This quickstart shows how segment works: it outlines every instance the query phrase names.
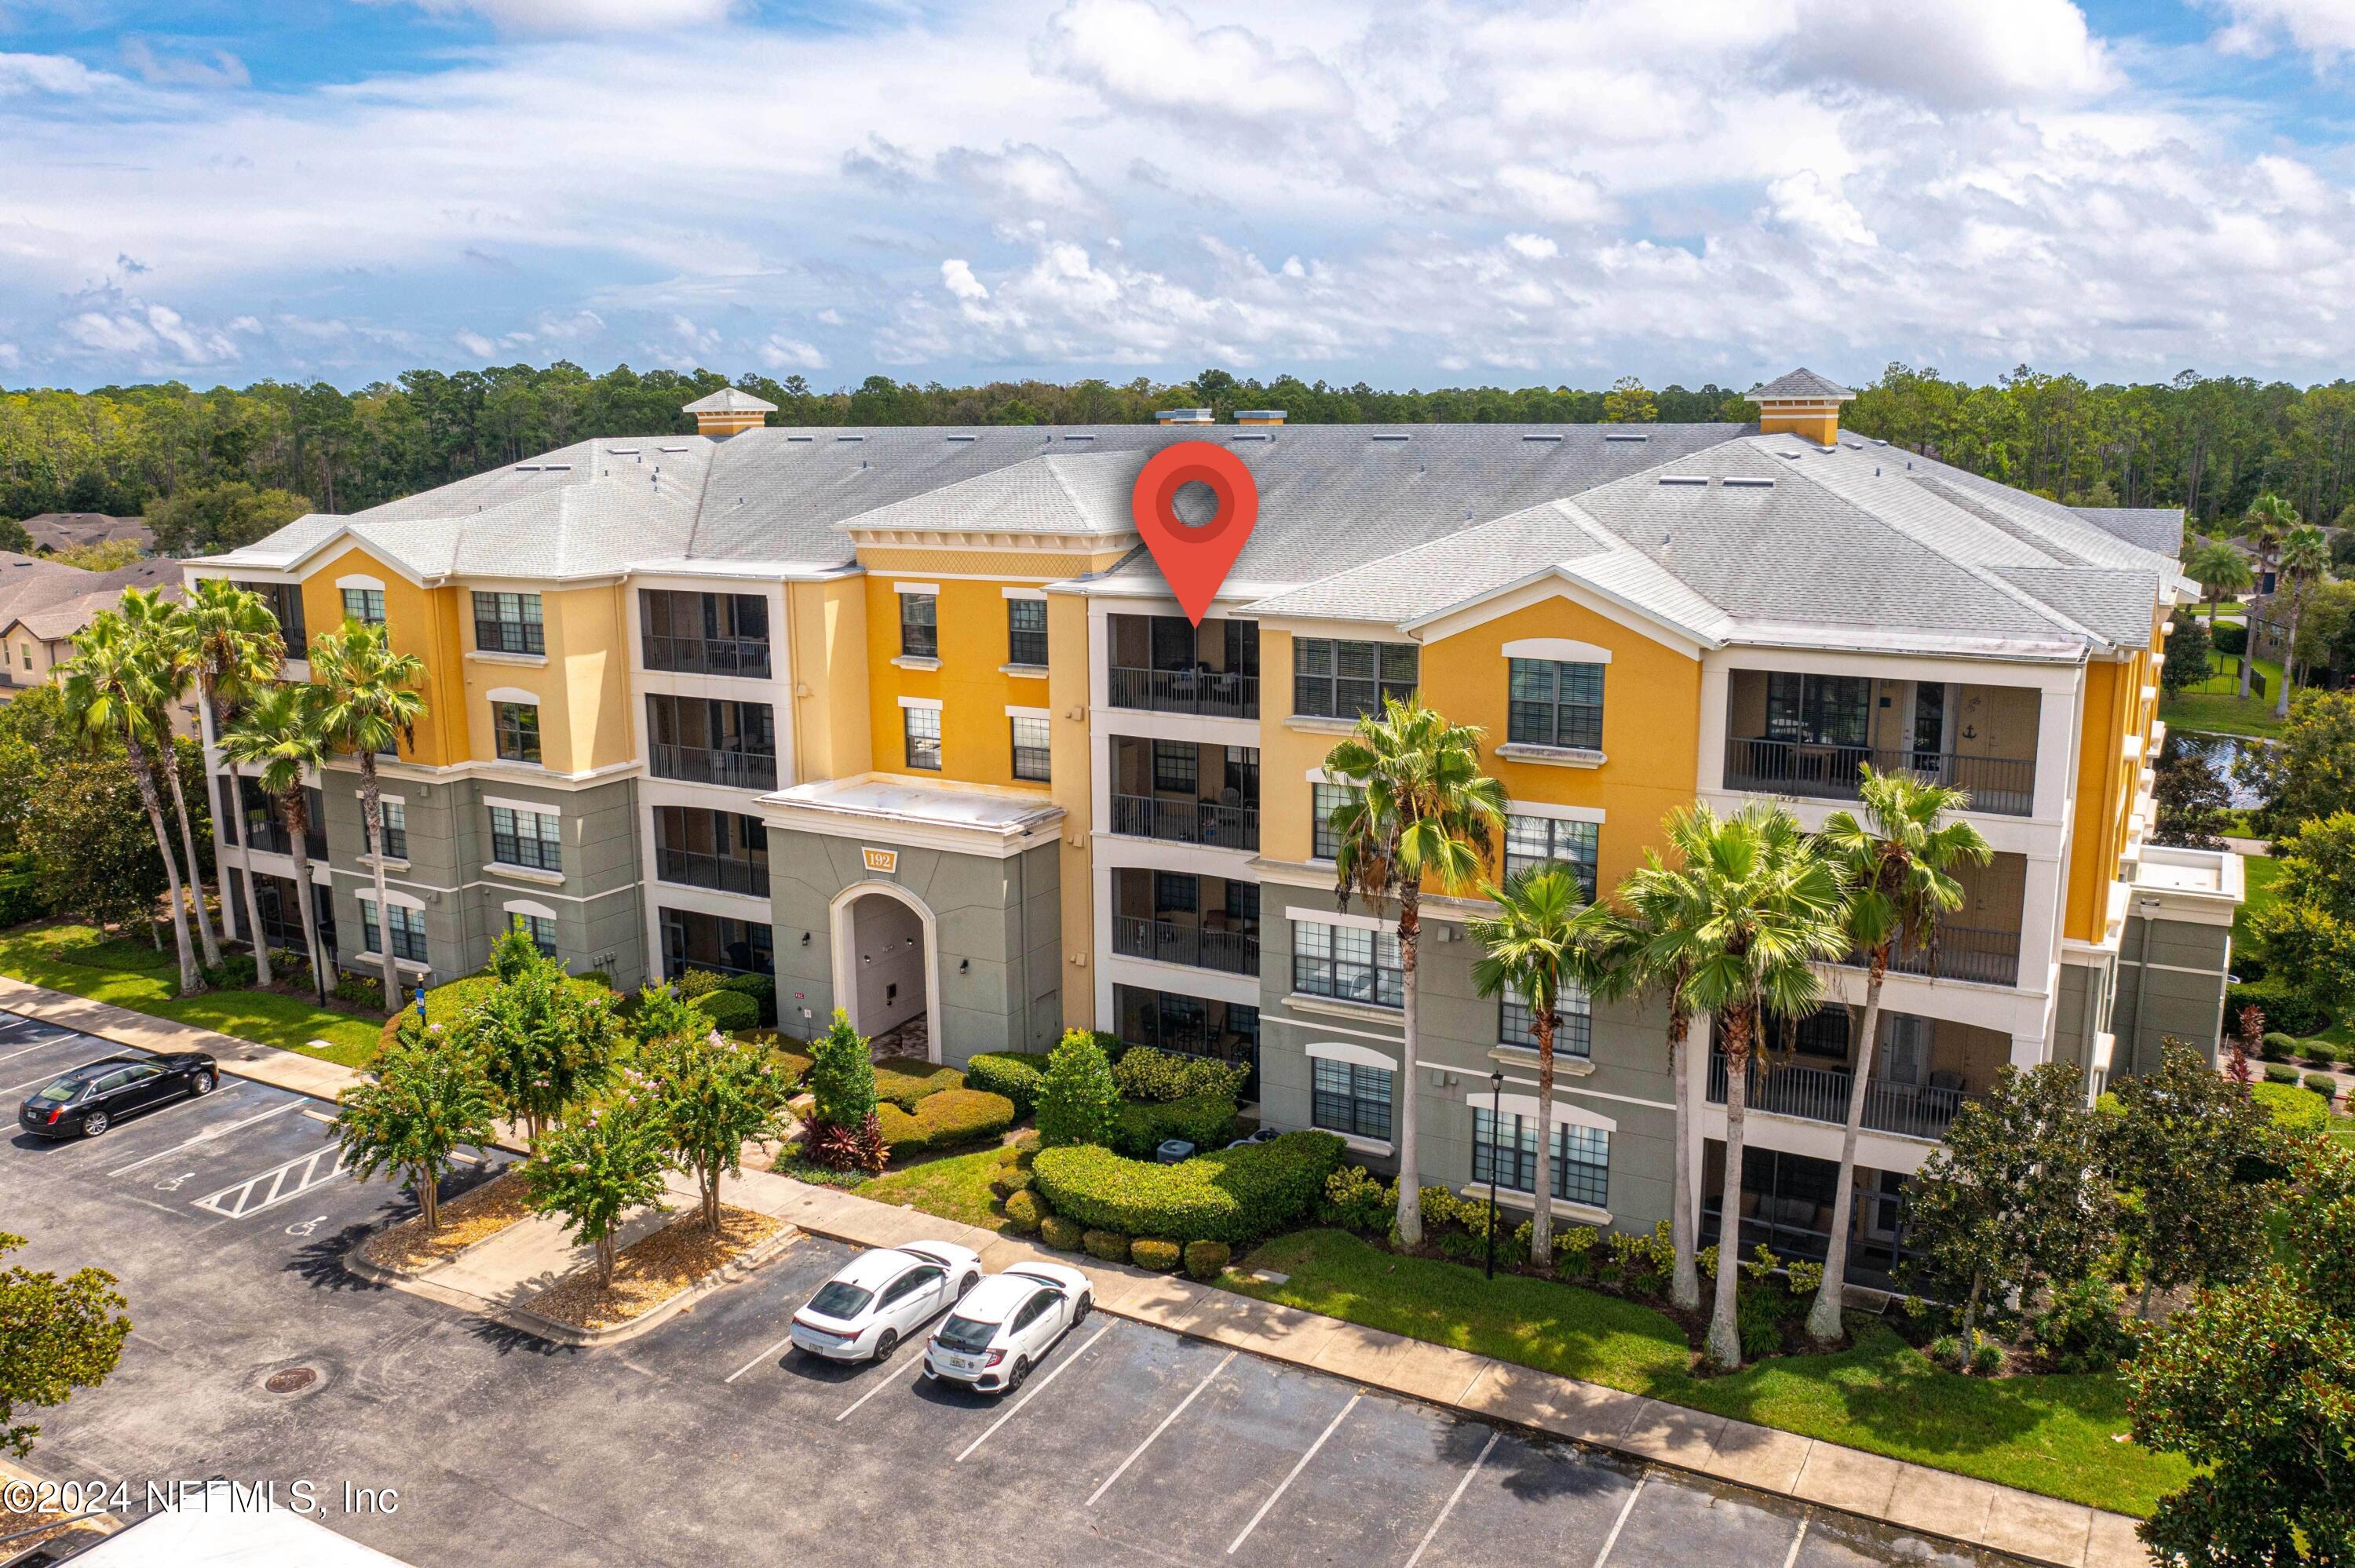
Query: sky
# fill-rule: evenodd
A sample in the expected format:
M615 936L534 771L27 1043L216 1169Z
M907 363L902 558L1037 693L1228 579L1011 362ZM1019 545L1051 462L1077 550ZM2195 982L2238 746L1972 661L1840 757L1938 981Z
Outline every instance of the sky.
M2103 379L2162 380L2186 369L2315 382L2346 375L2355 334L2355 0L1590 0L1548 6L1432 0L982 0L832 5L770 0L0 0L0 387L325 379L350 388L407 370L552 361L800 375L821 390L863 379L1182 378L1205 366L1391 387L1750 383L1799 365L1858 383L1895 361L1984 380L2023 364Z

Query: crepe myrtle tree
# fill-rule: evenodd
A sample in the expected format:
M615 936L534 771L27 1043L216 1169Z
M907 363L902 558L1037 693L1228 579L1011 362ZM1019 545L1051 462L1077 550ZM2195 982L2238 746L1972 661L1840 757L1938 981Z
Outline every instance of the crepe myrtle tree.
M693 1172L700 1193L702 1224L716 1233L720 1224L720 1183L725 1175L741 1173L743 1145L781 1140L785 1132L781 1110L792 1091L781 1065L767 1048L728 1039L714 1029L704 1034L674 1034L641 1050L637 1066L623 1070L624 1089L642 1092L658 1120L669 1156Z
M95 1388L114 1370L132 1326L114 1275L88 1266L64 1277L13 1266L0 1271L0 1452L20 1458L29 1451L40 1427L17 1419L20 1409L54 1407L64 1403L76 1388ZM0 1258L27 1245L23 1236L0 1232Z
M369 1064L363 1082L344 1092L332 1131L355 1178L365 1181L382 1172L410 1184L429 1233L439 1229L439 1186L452 1168L453 1153L462 1147L482 1148L494 1141L497 1096L480 1058L436 1024L427 1026L406 1015L392 1044Z
M533 1141L570 1106L610 1081L622 1035L616 1003L610 994L569 980L560 963L539 955L527 934L512 929L494 946L493 974L506 977L465 1013L455 1028L463 1044L480 1057L508 1116L523 1120Z
M577 1243L593 1247L599 1288L612 1287L616 1258L615 1234L630 1211L659 1201L665 1191L669 1152L664 1118L647 1098L626 1093L620 1099L554 1126L522 1167L533 1206L563 1218L567 1234Z

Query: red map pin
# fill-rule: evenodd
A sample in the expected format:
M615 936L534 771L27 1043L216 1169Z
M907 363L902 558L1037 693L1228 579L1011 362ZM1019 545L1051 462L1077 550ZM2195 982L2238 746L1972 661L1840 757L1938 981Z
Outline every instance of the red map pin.
M1133 509L1137 529L1191 622L1199 627L1255 524L1258 502L1255 483L1242 459L1227 448L1199 440L1177 443L1159 451L1145 464L1133 490ZM1187 524L1176 512L1176 496L1182 486L1196 482L1209 486L1218 500L1214 515L1199 527Z

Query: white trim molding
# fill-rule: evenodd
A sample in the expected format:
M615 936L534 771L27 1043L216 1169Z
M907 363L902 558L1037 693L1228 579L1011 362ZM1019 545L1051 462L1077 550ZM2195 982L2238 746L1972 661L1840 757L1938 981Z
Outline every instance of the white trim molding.
M943 706L942 700L937 698L901 695L897 698L897 705L902 709L911 709L941 711Z
M926 994L924 1000L929 1020L927 1033L927 1058L935 1064L943 1060L943 1028L949 1010L943 1005L937 916L929 905L913 892L897 882L869 878L847 885L830 900L828 916L831 979L835 1005L849 1014L853 1027L862 1029L853 959L856 947L854 927L855 906L865 896L877 894L904 905L918 916L922 934Z
M1003 598L1009 600L1034 600L1044 601L1047 596L1043 588L1008 586L1001 588Z
M1503 643L1502 657L1557 662L1610 664L1614 653L1608 648L1581 641L1551 637L1513 640Z
M1540 1103L1534 1096L1512 1094L1478 1093L1466 1095L1465 1101L1467 1107L1536 1119ZM1553 1103L1553 1120L1610 1132L1617 1131L1616 1120L1557 1098Z
M1605 811L1600 808L1552 804L1516 798L1508 801L1507 817L1520 816L1573 821L1601 825L1606 821Z
M545 905L530 899L510 899L502 904L502 912L508 915L520 914L552 920L559 918L556 911Z
M351 589L385 591L387 585L382 579L363 574L353 574L336 578L334 586L338 589Z
M389 906L422 910L425 906L424 902L414 895L389 886L385 893L385 900ZM370 904L376 903L375 891L372 884L365 884L355 893L359 902Z
M1004 709L1007 718L1030 718L1041 720L1051 720L1052 713L1050 708L1008 705Z
M1398 1061L1395 1057L1362 1045L1335 1041L1311 1041L1303 1047L1305 1054L1312 1059L1326 1059L1396 1073Z
M486 700L493 703L504 703L537 706L541 705L543 699L539 694L518 688L499 687L491 689L485 694Z
M895 581L892 586L895 594L909 595L937 596L940 590L937 583L907 581Z
M559 804L484 795L479 801L485 808L501 808L517 811L562 818L562 810Z
M1293 922L1341 927L1377 931L1395 931L1396 921L1327 908L1316 909L1288 906L1284 911L1285 919Z

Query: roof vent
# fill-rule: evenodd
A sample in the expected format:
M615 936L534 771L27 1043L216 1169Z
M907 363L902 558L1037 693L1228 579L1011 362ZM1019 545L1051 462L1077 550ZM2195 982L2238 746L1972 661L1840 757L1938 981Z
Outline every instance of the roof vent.
M1565 438L1560 433L1541 433L1525 432L1521 438L1526 442L1550 442L1559 443Z
M839 442L863 441L866 438L863 434L837 434L835 439Z
M788 435L787 439L789 442L810 442L814 440L814 436L805 434Z
M1775 480L1770 477L1728 476L1720 481L1723 486L1731 488L1771 488L1776 483Z
M1803 455L1801 451L1795 450L1777 450L1774 454L1787 461L1799 461Z
M971 433L950 433L944 439L950 442L972 442L977 440L977 435Z
M1370 435L1369 440L1379 442L1404 442L1412 440L1410 433L1401 433L1374 432Z
M1649 432L1635 431L1625 432L1606 432L1603 439L1607 442L1644 442L1649 440Z
M1214 422L1214 413L1211 408L1169 408L1157 411L1155 416L1156 423L1164 425L1183 425L1209 424Z
M1662 475L1657 482L1664 486L1707 486L1710 482L1708 476L1688 475Z
M1235 414L1235 422L1241 425L1281 425L1285 422L1286 411L1283 409L1239 410Z
M1871 438L1871 444L1877 447L1887 447L1890 443L1885 439Z
M1092 432L1084 432L1082 433L1065 433L1062 438L1066 440L1072 441L1092 441L1097 438Z
M630 448L612 447L608 449L609 455L636 455L641 451L640 448Z
M1238 433L1230 438L1235 441L1273 441L1273 433L1262 432L1260 433Z

